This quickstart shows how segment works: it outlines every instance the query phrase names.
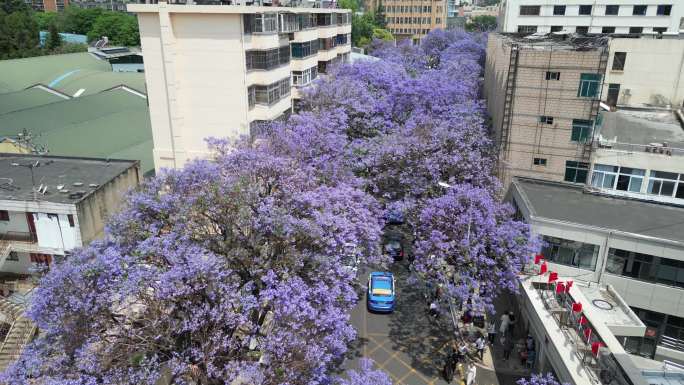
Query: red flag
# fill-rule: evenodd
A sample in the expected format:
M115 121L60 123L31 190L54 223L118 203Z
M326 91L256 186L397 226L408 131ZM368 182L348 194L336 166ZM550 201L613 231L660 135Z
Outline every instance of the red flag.
M546 261L541 264L540 270L540 274L545 274L547 272L548 268Z
M544 259L544 257L540 254L536 254L535 257L534 262L536 265L540 263L540 261Z
M566 292L569 292L574 282L572 280L568 280L566 284Z
M578 313L582 311L582 304L578 302L574 303L573 303L572 307L572 311L576 313Z
M591 349L592 353L594 356L598 357L598 353L601 346L603 346L603 344L602 343L597 341L597 342L592 343Z
M556 281L558 278L558 273L556 272L550 272L548 280L549 283Z
M556 286L556 293L561 293L565 292L565 285L561 282L559 282Z
M586 340L588 341L591 335L593 329L587 328L583 330L583 333Z
M579 324L582 325L584 325L588 323L588 319L583 315L582 315L579 320Z

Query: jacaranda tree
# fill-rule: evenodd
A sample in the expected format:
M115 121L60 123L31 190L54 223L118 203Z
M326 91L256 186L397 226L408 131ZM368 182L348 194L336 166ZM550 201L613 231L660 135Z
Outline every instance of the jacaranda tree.
M535 246L527 226L511 218L512 209L496 200L501 188L493 174L494 165L485 110L479 94L484 48L482 37L462 33L434 31L420 45L372 43L377 60L338 66L304 92L300 111L285 122L268 124L258 140L209 140L215 158L190 162L181 170L164 171L129 196L124 209L109 222L105 238L73 253L67 260L52 267L37 290L28 313L42 333L1 377L0 382L12 385L300 385L389 385L389 379L368 362L340 377L334 374L355 335L348 313L358 300L353 270L344 264L352 257L364 263L385 263L380 243L384 218L403 218L416 243L415 266L426 278L447 287L446 293L460 300L470 299L488 305L500 290L514 287L515 274ZM445 190L443 181L455 186Z

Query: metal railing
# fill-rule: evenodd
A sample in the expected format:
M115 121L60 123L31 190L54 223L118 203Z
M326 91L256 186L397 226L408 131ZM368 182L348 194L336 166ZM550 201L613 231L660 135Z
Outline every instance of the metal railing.
M679 339L664 335L661 338L660 345L664 346L663 347L679 351L684 352L684 341L683 341Z
M636 144L600 141L594 141L594 148L597 149L612 150L630 152L635 152L659 154L669 156L684 156L684 149L671 147L662 145L652 145Z
M6 232L0 233L0 241L5 241L26 242L33 243L37 242L37 236L35 233L27 232L22 232L10 231Z

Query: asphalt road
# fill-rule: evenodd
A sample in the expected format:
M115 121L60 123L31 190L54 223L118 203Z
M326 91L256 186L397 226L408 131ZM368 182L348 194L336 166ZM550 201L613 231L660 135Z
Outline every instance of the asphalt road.
M441 374L446 356L446 349L452 332L444 318L445 326L429 318L422 289L416 284L409 283L405 264L395 264L389 269L395 276L396 289L395 312L388 314L371 314L366 308L366 297L365 290L370 269L364 269L359 273L363 293L358 304L351 314L351 320L358 333L356 344L348 356L347 367L358 367L358 360L362 357L370 358L382 369L389 374L395 385L441 385L446 383Z

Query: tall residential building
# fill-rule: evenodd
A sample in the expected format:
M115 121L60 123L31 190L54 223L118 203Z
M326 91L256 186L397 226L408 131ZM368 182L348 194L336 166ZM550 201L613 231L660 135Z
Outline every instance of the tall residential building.
M499 149L499 176L507 187L513 176L523 176L558 181L584 183L589 169L592 127L599 111L601 83L608 59L608 37L579 38L568 36L529 39L511 35L490 34L488 40L485 80L485 94L497 145Z
M533 0L503 0L499 20L499 31L507 33L546 33L564 30L579 33L616 33L620 34L635 33L668 33L677 34L684 29L684 2L669 0L636 0L632 1L600 0L589 1L580 0L547 1Z
M27 4L37 11L57 11L61 12L70 4L69 0L25 0L26 4Z
M351 50L351 12L344 9L226 5L187 5L160 3L156 4L129 4L128 10L138 15L154 143L154 161L156 169L182 167L187 160L209 156L205 137L226 137L235 139L257 128L259 122L272 120L288 115L300 87L306 86L337 62L348 60Z
M409 1L401 0L384 0L383 2L388 30L398 39L410 39L416 41L423 37L434 29L446 29L447 21L447 0L413 0Z

